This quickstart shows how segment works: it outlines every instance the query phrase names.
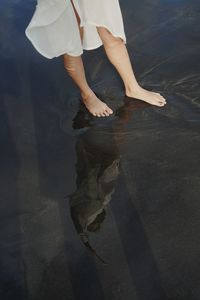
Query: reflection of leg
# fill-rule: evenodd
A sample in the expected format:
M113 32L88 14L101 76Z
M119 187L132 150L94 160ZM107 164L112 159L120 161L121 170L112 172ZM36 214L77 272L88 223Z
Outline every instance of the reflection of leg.
M131 63L126 46L121 38L113 36L106 28L102 27L97 27L98 32L102 40L104 47L106 53L110 61L114 66L123 80L125 87L125 93L127 96L139 99L154 105L161 106L165 105L166 101L159 93L152 92L144 89L140 87L135 77Z

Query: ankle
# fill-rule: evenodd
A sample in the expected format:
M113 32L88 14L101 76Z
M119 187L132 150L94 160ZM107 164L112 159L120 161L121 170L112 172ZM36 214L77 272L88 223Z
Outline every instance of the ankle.
M138 84L134 84L130 85L125 85L125 91L126 95L129 94L135 94L139 91L141 90L141 86Z
M87 100L92 94L93 96L93 91L90 89L86 91L82 91L81 93L81 96L84 101L88 101Z

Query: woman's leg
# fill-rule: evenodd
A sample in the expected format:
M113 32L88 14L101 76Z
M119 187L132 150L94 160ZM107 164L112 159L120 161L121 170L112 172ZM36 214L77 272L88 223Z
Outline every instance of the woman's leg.
M101 117L102 116L108 116L114 112L103 102L99 99L97 97L95 94L88 85L86 78L85 73L83 62L81 56L72 56L64 53L63 58L64 62L64 66L70 76L78 87L80 91L82 99L89 112L95 116ZM82 40L83 36L83 28L80 28L80 19L77 13L72 1L71 1L73 6L79 27L81 40Z
M88 85L85 75L84 67L83 64L81 56L76 56L78 57L67 55L69 54L64 54L64 66L70 76L78 87L80 91L82 99L89 112L95 116L101 117L102 116L107 116L113 113L113 111L103 102L100 99L99 100L95 94Z
M110 61L114 66L123 80L125 87L125 94L130 97L139 99L154 105L163 106L167 103L164 97L158 93L153 92L143 89L145 88L140 87L135 77L131 63L126 46L124 42L121 38L115 37L104 27L97 27L98 32L102 40L104 47L106 53Z

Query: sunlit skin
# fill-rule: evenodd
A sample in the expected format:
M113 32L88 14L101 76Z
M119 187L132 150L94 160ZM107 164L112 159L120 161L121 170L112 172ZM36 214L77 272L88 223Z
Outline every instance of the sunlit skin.
M125 91L125 95L129 97L130 101L137 99L148 103L157 106L162 107L166 104L166 100L161 94L147 90L141 87L137 81L135 77L133 69L126 46L123 40L118 37L114 37L106 28L102 27L97 27L97 30L102 41L105 52L109 60L113 65L116 69L122 80L124 84ZM78 87L80 91L83 102L88 110L93 116L102 117L108 116L113 114L113 110L105 103L99 99L89 86L86 79L84 67L83 62L81 56L73 56L66 54L63 55L64 62L64 66L70 76ZM81 41L83 38L83 27L80 27L80 19L75 9L74 9L79 26Z

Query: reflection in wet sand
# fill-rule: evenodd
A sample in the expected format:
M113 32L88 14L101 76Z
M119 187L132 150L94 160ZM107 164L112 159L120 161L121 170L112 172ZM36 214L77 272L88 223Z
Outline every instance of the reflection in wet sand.
M117 110L116 115L116 119L110 127L101 127L95 126L89 127L86 132L78 136L76 143L76 152L77 158L76 169L77 177L76 181L77 187L75 192L70 195L70 206L71 216L76 230L85 246L97 257L105 264L106 263L96 252L90 244L89 239L89 233L99 231L106 216L106 209L113 196L116 182L120 171L120 162L121 156L117 146L116 139L120 138L120 144L122 145L125 135L122 134L124 124L127 123L134 110L140 109L149 105L138 100L131 103L126 96L124 99L124 105ZM80 111L74 119L73 128L84 128L85 120L83 112Z

